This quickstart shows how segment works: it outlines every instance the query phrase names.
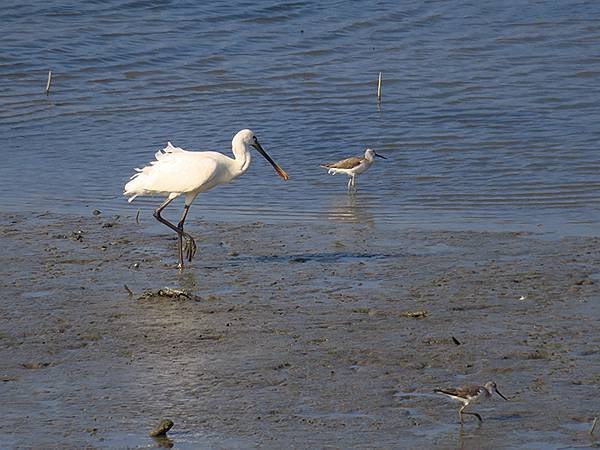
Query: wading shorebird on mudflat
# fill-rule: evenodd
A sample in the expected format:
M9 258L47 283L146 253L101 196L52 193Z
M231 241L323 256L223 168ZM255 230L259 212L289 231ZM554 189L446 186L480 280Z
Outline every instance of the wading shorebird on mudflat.
M446 388L434 389L434 392L442 394L454 400L461 402L463 405L459 410L460 423L463 424L463 414L467 414L476 416L480 423L484 422L478 413L465 411L465 408L471 404L480 401L490 399L494 392L501 396L504 400L508 400L505 396L498 391L496 383L493 381L489 381L482 386L478 385L468 385L457 388Z
M154 217L177 233L179 238L178 246L179 254L178 269L184 269L183 256L184 249L183 238L186 242L185 247L187 260L191 262L197 248L195 241L183 228L190 206L198 194L209 190L218 185L228 183L242 175L248 170L251 160L250 147L254 147L275 169L284 180L288 180L288 175L263 149L254 133L247 128L238 132L232 140L233 159L221 153L212 151L194 152L175 147L170 143L161 151L156 152L154 161L141 169L136 169L137 172L125 186L123 194L130 197L127 201L132 202L137 196L154 195L162 195L168 197L154 212ZM184 210L179 222L175 225L162 217L160 212L179 195L184 195Z
M356 176L366 171L373 163L375 157L386 159L384 156L377 154L374 150L367 148L364 157L352 157L331 163L324 163L319 166L328 169L329 174L334 175L340 173L348 175L350 177L348 183L348 191L351 192L352 190L356 191Z

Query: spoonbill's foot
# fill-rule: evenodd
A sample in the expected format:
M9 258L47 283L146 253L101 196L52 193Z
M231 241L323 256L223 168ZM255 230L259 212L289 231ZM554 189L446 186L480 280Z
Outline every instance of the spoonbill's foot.
M184 250L186 254L186 257L189 262L191 262L196 253L197 249L197 246L194 239L189 234L185 233L184 232L183 237L185 239Z

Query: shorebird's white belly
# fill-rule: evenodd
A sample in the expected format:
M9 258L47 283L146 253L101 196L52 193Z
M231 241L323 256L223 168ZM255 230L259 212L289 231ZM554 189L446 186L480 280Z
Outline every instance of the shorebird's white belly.
M369 161L365 160L358 165L354 167L349 169L339 168L331 168L327 171L331 174L345 174L349 176L352 176L360 174L364 172L369 168L371 164Z

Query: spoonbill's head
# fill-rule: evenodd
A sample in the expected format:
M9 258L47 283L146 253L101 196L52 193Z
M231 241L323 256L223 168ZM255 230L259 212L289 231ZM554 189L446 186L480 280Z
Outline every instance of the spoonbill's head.
M288 175L268 154L262 147L253 131L248 129L245 129L240 131L234 136L232 144L235 148L237 142L241 143L245 146L251 146L255 148L274 168L278 175L285 180L288 180Z
M368 160L372 161L374 158L374 157L378 157L383 159L387 159L387 158L377 153L373 150L369 148L367 148L365 152L365 158Z
M500 393L495 382L493 381L488 381L484 386L490 394L496 393L505 400L509 400L501 393Z

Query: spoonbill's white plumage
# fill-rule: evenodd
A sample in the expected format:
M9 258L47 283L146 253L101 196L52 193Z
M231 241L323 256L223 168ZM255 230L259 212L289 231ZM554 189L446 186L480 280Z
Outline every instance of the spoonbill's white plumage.
M364 157L351 157L335 162L321 164L321 167L328 169L329 174L334 175L339 173L348 175L350 177L348 183L348 190L351 191L352 189L356 190L356 181L357 175L366 171L373 163L375 157L386 159L384 156L377 154L374 150L367 148L365 151Z
M288 179L286 172L267 154L252 131L245 128L237 133L232 140L233 159L219 152L207 151L201 152L187 151L168 143L167 147L155 154L156 159L141 169L136 169L137 173L133 175L124 188L124 195L129 196L129 203L138 196L153 195L162 195L167 198L154 212L155 218L175 231L179 237L179 268L183 269L183 239L186 240L186 254L188 261L191 261L196 251L195 241L183 228L186 217L190 206L198 194L206 191L218 185L227 183L242 175L248 170L251 160L250 147L253 147L272 164L276 171L284 180ZM184 195L184 210L179 222L176 226L162 217L161 212L168 204L180 195Z

